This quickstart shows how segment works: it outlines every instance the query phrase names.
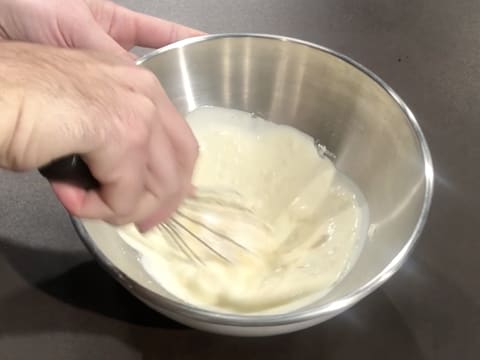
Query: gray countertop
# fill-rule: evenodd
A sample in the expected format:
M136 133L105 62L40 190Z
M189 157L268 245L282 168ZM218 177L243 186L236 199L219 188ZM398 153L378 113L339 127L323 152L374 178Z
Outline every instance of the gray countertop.
M209 32L258 32L279 34L309 40L345 53L376 72L400 94L415 113L431 147L437 178L432 210L427 226L410 260L389 282L349 311L319 326L293 334L263 339L243 339L218 336L187 329L153 312L133 298L99 268L77 238L64 211L54 198L45 182L37 174L0 174L0 359L225 359L246 359L270 356L277 359L480 359L480 259L480 244L477 227L480 223L480 77L480 2L473 0L425 0L409 1L387 0L224 0L124 0L120 3L135 9L197 27Z

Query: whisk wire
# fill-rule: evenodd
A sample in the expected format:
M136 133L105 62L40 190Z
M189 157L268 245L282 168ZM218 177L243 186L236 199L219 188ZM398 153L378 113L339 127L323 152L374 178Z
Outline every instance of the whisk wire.
M170 221L174 224L179 227L185 232L187 233L204 246L219 257L227 262L231 262L227 257L222 254L200 237L197 235L187 227L176 219L172 218ZM178 236L179 239L181 239L181 236ZM188 249L191 251L191 248ZM177 235L179 235L178 233L177 231Z
M195 224L200 226L212 234L228 242L241 249L250 252L252 251L236 241L231 238L220 232L215 230L205 223L195 219L186 215L181 211L177 210L177 214L181 217Z
M205 260L199 254L192 241L200 245L209 252L225 262L232 264L234 261L222 252L227 252L229 247L223 245L222 241L250 255L256 255L253 251L238 241L239 234L246 236L252 230L265 232L270 230L269 226L256 217L254 211L243 203L240 194L234 191L221 191L202 188L197 190L194 195L186 199L182 205L169 220L165 222L158 227L166 239L170 239L179 251L183 253L188 260L205 266ZM195 229L200 230L197 234Z
M159 226L163 229L165 234L169 237L179 250L191 261L201 263L199 264L204 264L200 257L193 252L189 246L188 246L184 240L179 234L175 227L177 226L173 223L173 225L170 221Z
M253 210L247 206L242 201L241 195L237 192L232 190L226 191L222 191L222 198L219 198L218 191L203 188L198 191L191 197L186 199L185 204L186 205L193 207L201 201L201 206L215 205L220 206L227 209L239 210L243 212L253 213ZM232 197L232 194L236 199L235 201Z

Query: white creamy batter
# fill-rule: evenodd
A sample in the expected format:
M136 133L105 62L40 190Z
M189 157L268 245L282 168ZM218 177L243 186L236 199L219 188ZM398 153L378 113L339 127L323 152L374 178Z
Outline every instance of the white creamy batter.
M200 307L226 312L247 314L288 312L313 302L330 290L348 270L356 258L366 236L368 224L368 210L360 192L345 176L339 173L329 159L320 156L311 137L289 126L275 124L238 110L202 106L186 116L200 144L200 154L194 176L194 184L199 187L232 189L240 193L259 217L271 226L272 232L261 231L243 222L230 222L228 231L235 239L255 251L255 256L225 244L224 252L236 259L233 265L213 256L204 247L189 240L194 249L206 261L204 266L188 260L158 229L142 235L131 225L119 229L123 239L139 252L143 266L150 276L173 295L184 301ZM196 228L208 241L209 235Z

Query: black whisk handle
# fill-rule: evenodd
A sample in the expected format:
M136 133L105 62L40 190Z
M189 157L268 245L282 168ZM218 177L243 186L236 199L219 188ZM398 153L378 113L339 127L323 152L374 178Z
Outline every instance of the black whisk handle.
M68 155L70 156L63 157L53 161L39 169L40 174L50 181L53 181L67 183L81 188L87 190L91 190L99 188L100 184L91 173L86 163L77 155Z

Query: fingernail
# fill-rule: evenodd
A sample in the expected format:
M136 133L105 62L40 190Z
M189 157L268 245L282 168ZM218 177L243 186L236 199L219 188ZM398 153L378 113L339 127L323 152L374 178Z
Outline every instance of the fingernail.
M187 192L187 196L194 196L196 192L197 189L195 185L191 184L190 184L188 189Z
M133 53L129 52L128 53L129 57L133 60L136 61L138 58L138 56Z
M149 229L150 231L151 227L147 226L144 225L146 224L135 224L136 229L142 234L145 234Z

